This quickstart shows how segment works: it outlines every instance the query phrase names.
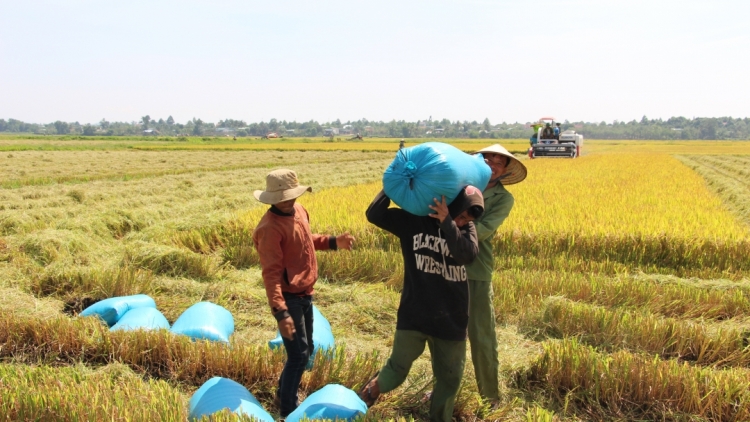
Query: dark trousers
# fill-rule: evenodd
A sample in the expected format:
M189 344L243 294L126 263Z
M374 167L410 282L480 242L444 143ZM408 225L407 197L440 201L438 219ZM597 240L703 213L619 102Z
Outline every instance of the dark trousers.
M313 326L312 295L298 296L284 293L287 309L294 322L296 332L292 340L282 337L287 355L287 360L279 380L278 394L280 401L280 412L283 417L295 410L298 405L298 391L302 376L314 348L312 338Z
M380 393L385 393L393 390L404 382L411 368L412 364L423 352L426 343L430 349L433 373L435 380L431 398L430 411L430 421L437 422L451 422L456 398L461 383L466 357L466 341L453 341L435 338L417 331L396 329L391 355L379 374L377 381Z

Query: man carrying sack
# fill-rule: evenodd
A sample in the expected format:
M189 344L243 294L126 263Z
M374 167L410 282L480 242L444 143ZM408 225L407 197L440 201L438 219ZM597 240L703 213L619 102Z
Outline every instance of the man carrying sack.
M359 396L370 408L381 394L395 389L404 382L414 361L422 354L427 343L430 350L435 384L430 406L430 421L451 422L457 393L462 379L466 352L466 332L469 316L469 289L464 265L473 261L478 251L476 232L472 222L483 213L483 200L480 189L467 185L448 206L444 195L428 207L434 212L426 216L419 216L398 208L389 208L391 200L382 190L372 202L365 213L369 222L399 237L404 263L404 283L397 315L396 329L391 354L385 366L366 383L359 392Z

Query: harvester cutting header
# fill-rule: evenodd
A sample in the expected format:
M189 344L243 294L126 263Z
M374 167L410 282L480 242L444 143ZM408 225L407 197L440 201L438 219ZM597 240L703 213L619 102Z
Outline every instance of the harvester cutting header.
M554 117L541 117L538 122L532 125L534 132L530 139L531 145L528 152L530 158L543 157L561 157L574 158L580 155L583 144L583 135L577 133L573 130L568 130L562 131L560 122L555 122Z

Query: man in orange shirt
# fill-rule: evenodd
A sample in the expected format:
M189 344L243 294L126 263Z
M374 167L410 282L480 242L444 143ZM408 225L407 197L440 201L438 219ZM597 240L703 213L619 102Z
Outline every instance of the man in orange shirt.
M266 180L267 186L265 191L255 190L254 195L257 200L271 206L261 219L253 233L253 241L259 255L263 279L269 304L278 325L287 354L287 361L281 374L276 397L281 416L285 417L298 406L298 390L302 375L314 348L312 339L313 323L312 300L314 292L313 288L318 276L318 270L315 250L351 249L355 238L347 233L337 236L313 234L310 229L308 212L295 200L307 191L312 191L311 187L300 185L295 172L287 169L279 169L268 174Z

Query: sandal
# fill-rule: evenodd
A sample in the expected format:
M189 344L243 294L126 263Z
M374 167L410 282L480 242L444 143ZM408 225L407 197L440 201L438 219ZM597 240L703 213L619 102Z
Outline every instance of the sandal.
M368 408L374 405L380 394L379 388L377 382L379 371L378 371L365 383L358 393L359 398L366 404Z

